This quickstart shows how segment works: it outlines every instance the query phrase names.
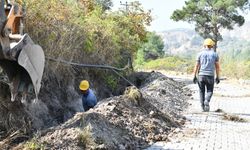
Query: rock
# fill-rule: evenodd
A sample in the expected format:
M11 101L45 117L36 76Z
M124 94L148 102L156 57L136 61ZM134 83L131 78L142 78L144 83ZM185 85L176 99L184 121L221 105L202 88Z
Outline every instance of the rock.
M103 144L99 145L93 149L100 150L106 150L108 148L104 145L106 144Z
M176 128L174 132L177 133L181 131L180 128Z
M139 116L139 121L143 121L144 119L144 117L143 116Z
M119 146L119 150L126 150L125 146L121 144L119 144L118 148Z
M150 111L149 115L152 116L154 115L154 111Z

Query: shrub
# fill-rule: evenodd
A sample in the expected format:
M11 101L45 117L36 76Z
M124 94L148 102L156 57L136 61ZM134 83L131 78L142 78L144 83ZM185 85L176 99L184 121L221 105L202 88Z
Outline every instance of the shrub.
M38 140L34 138L30 141L26 142L24 146L24 150L45 150L45 145L39 142L38 141Z
M89 148L96 145L93 136L92 138L92 134L91 132L92 128L90 124L86 126L78 136L77 138L78 140L78 145L83 147L84 148Z
M145 63L142 67L143 69L158 70L166 70L177 71L185 73L189 73L191 69L192 67L193 69L193 63L192 63L189 61L176 56L170 56L168 57L167 57L155 60L150 61Z

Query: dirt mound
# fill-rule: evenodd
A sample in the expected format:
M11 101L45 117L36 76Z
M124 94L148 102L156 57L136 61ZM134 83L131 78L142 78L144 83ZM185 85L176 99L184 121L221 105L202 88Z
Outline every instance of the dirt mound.
M174 81L174 80L165 76L160 73L156 73L152 72L150 75L150 77L145 80L141 88L141 90L144 94L146 98L146 99L150 99L150 103L163 113L169 115L173 118L179 118L181 113L187 106L187 95L192 92L186 89L184 91L183 87L185 86L183 83Z
M151 142L166 140L168 140L168 135L174 128L179 126L184 122L184 118L180 114L182 110L186 108L187 91L182 91L183 84L174 81L159 73L151 72L153 73L141 73L135 74L135 82L141 86L140 90L134 87L128 87L123 95L109 98L102 100L95 108L83 113L78 113L71 119L59 126L51 128L46 131L42 131L39 135L34 137L30 142L17 146L20 148L26 148L33 144L46 149L69 149L67 148L76 149L141 149L146 146Z
M85 113L78 113L71 119L62 125L55 128L52 128L45 132L47 134L41 134L40 138L35 139L40 142L35 143L39 145L44 145L48 149L65 149L69 148L73 149L94 148L94 149L101 148L108 149L116 147L122 146L122 142L128 146L135 145L132 136L130 136L126 130L122 128L118 128L108 120L101 113L97 113L93 110Z

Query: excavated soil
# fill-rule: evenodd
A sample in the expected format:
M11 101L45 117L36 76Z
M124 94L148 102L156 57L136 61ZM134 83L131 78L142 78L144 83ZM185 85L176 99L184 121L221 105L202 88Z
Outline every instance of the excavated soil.
M18 145L13 146L11 149L29 149L33 145L38 146L35 148L54 149L72 149L76 150L85 149L142 149L147 147L150 143L158 141L168 141L168 134L176 128L181 126L185 122L185 118L181 114L188 104L186 99L191 95L189 90L183 88L185 85L172 79L167 77L160 73L154 72L149 73L141 72L133 75L129 78L140 88L132 87L127 87L123 95L112 97L99 101L96 107L86 112L77 112L74 117L62 124L34 133L33 139L29 139L29 142L23 142ZM3 141L0 148L9 148Z

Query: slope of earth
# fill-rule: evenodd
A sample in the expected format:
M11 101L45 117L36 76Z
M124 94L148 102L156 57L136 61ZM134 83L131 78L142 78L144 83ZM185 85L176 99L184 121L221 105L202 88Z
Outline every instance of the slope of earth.
M154 72L149 73L142 72L134 74L133 80L135 84L139 86L139 90L135 87L128 87L123 95L109 98L100 101L96 107L86 112L77 112L74 117L61 125L38 132L29 142L18 144L14 149L28 149L32 146L37 146L37 148L50 149L121 149L142 149L146 147L150 144L157 141L168 141L168 134L185 122L185 118L181 114L187 107L187 100L189 95L191 95L189 90L183 90L184 85L169 78L160 73ZM7 144L2 143L0 148L9 148Z

